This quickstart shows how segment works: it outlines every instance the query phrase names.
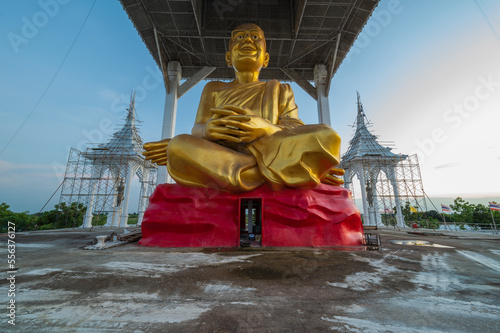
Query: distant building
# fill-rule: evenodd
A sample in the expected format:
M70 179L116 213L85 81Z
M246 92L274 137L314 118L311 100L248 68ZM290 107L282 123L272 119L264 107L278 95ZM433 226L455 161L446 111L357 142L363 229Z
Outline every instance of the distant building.
M83 203L87 208L83 223L80 227L88 228L92 227L92 219L94 215L107 214L106 225L124 227L128 226L128 207L130 196L130 190L132 179L135 173L138 177L141 185L138 212L137 226L141 224L144 212L148 204L148 199L154 189L156 182L157 167L142 157L143 143L136 126L135 99L135 94L131 99L124 125L116 132L112 136L109 142L99 144L93 148L88 148L83 152L73 148L71 149L61 192L60 202L69 205L74 202ZM75 227L76 221L67 221L66 225Z
M398 227L406 227L402 211L402 205L413 207L421 212L427 210L418 161L417 155L406 155L393 153L391 148L382 146L377 139L369 130L362 104L358 92L357 97L357 107L356 129L353 137L350 141L348 151L342 156L340 167L346 170L344 178L346 188L353 190L353 177L359 179L363 209L362 213L364 226L375 226L383 224L390 225L397 224Z

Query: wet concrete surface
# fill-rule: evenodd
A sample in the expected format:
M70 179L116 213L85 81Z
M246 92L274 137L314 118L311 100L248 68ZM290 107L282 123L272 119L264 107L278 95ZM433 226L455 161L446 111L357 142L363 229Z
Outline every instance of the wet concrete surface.
M500 332L500 237L489 234L443 232L442 237L433 234L417 235L391 229L372 231L381 235L382 243L380 250L352 249L348 251L334 251L330 249L298 248L175 249L142 247L135 243L103 250L82 250L84 245L98 235L110 235L110 229L17 233L16 238L16 326L7 324L8 281L4 277L0 282L0 291L4 315L0 317L0 331L37 332ZM449 247L392 244L391 240L418 240ZM2 274L7 277L7 249L5 233L2 237L0 255L4 256Z

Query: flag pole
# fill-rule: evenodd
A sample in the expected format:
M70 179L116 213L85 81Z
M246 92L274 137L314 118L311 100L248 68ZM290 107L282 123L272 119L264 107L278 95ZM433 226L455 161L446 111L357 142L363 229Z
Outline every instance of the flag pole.
M453 216L453 222L455 227L455 231L459 231L457 229L457 226L455 220L455 216ZM455 214L454 212L453 214Z
M451 231L452 231L451 226L450 228L447 224L446 218L445 220L445 215L443 210L443 206L442 209L442 214L441 214L443 218L445 226L445 231L447 226L450 230Z
M492 233L497 234L498 234L498 233L495 222L493 214L493 210L491 209L491 205L490 207L490 211L492 218L494 230L494 232Z
M453 231L451 227L447 225L447 220L446 222L445 215L446 215L444 209L443 211L443 206L441 203L442 212L441 217L442 215L445 225L446 226L451 230L449 231ZM455 231L457 231L457 228L456 223L453 219L453 223L455 227Z

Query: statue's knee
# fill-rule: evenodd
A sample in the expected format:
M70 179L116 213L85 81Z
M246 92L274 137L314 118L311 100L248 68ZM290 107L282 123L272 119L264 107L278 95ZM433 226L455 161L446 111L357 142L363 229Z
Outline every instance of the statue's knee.
M170 156L178 154L178 152L182 152L185 148L186 147L183 147L189 140L190 135L184 134L180 134L171 139L168 145L167 150L167 155Z
M191 136L192 135L184 134L180 134L171 139L170 143L174 142L176 145L179 142L184 142L189 140Z
M333 130L330 126L323 124L319 124L318 127L318 135L321 139L321 141L326 142L327 142L332 145L336 144L340 145L341 140L340 137L335 130Z

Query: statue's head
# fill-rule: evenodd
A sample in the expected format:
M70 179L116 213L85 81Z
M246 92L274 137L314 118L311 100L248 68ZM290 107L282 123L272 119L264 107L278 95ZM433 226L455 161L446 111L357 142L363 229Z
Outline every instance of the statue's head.
M269 55L266 51L266 45L264 33L260 27L254 24L248 23L240 25L233 30L231 34L231 39L229 45L229 49L226 55L226 63L237 71L248 71L259 72L263 67L267 67L269 60Z

